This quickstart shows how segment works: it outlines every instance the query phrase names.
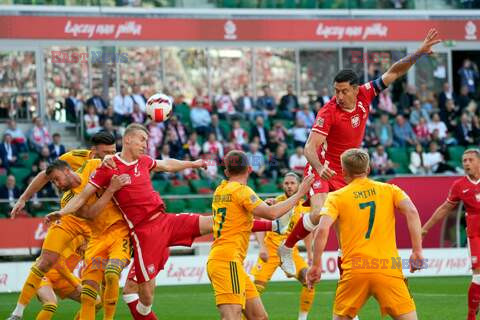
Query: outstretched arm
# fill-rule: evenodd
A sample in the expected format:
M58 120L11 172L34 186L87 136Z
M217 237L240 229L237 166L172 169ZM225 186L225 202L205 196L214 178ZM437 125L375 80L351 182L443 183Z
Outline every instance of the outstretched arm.
M93 195L96 192L97 188L91 184L89 182L85 187L80 194L75 195L65 206L65 207L58 211L48 214L45 218L47 224L59 219L64 215L77 212L87 201L89 197Z
M438 32L434 29L430 29L422 45L416 52L412 54L407 56L393 64L382 76L383 83L388 86L396 80L406 74L410 67L414 65L419 59L425 55L430 55L433 53L432 48L435 45L441 42L443 40L438 39Z
M19 198L12 210L10 214L12 218L13 218L22 211L25 206L25 204L32 196L43 188L49 181L44 169L38 173L25 190Z
M184 161L173 159L167 159L165 160L156 160L155 165L152 171L157 172L176 172L181 171L185 169L192 168L206 168L207 164L205 160L188 161Z
M454 203L447 201L446 201L439 207L438 207L428 221L423 225L422 230L422 236L425 236L434 225L443 219L450 213L458 207L458 203Z

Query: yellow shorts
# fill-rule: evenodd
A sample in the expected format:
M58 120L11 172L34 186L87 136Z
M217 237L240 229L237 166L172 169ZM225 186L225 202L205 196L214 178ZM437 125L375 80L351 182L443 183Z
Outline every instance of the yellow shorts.
M64 278L55 270L50 270L42 279L41 284L40 282L39 288L42 287L47 286L52 288L57 296L59 296L62 300L68 297L77 289L73 285ZM80 283L80 279L78 279L79 285Z
M383 274L371 273L347 273L342 276L338 283L334 305L334 314L342 316L347 316L354 317L371 295L376 298L380 306L382 316L388 315L396 317L416 310L414 302L408 288L406 279Z
M87 224L82 221L76 221L80 219L78 218L73 219L67 216L56 223L49 228L45 239L42 246L42 250L46 250L58 253L60 254L67 246L71 241L79 235L83 235L87 240L90 236L90 229Z
M277 246L274 246L267 243L266 245L269 257L266 263L258 257L257 261L255 265L251 270L251 274L255 277L255 281L268 282L278 267L280 267L281 262L279 257L277 253ZM300 256L298 248L294 246L293 255L293 259L297 272L297 279L299 278L301 270L308 268L307 262Z
M208 260L207 265L207 273L212 284L215 293L216 305L227 304L241 304L244 310L246 301L247 300L259 297L259 295L253 283L244 269L243 265L241 263L232 261Z
M108 228L105 232L100 235L91 237L85 253L85 268L82 274L82 280L91 280L101 285L103 279L106 266L110 263L121 267L122 269L129 264L131 256L131 251L129 229L124 221L119 221Z

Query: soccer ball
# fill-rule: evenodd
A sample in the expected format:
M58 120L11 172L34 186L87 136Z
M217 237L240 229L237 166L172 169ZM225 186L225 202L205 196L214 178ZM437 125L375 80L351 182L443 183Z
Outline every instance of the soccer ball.
M146 105L146 111L147 115L152 121L157 122L162 122L168 120L172 114L173 105L172 101L170 97L166 95L161 93L157 93L152 96L147 100Z

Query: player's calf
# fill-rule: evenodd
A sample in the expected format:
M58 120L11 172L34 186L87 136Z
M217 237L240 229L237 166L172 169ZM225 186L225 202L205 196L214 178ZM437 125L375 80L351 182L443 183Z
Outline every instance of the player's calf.
M268 315L266 311L260 298L261 297L256 297L254 298L248 299L246 300L244 313L245 317L249 320L268 320Z
M113 263L106 265L105 272L105 279L104 302L104 320L109 320L114 318L115 311L118 299L119 291L119 283L121 272L124 266Z
M98 285L89 280L83 282L81 296L81 300L80 319L94 319L96 310L96 303L98 296Z

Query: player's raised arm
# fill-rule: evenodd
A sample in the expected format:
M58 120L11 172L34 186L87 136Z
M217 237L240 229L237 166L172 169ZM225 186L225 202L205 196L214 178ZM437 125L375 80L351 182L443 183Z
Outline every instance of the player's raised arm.
M205 160L188 161L184 161L173 159L167 159L165 160L155 160L155 167L151 171L158 172L176 172L181 171L185 169L191 168L195 169L196 168L206 168L207 164Z
M406 74L410 67L414 65L419 59L426 55L433 54L432 47L442 41L438 37L438 33L436 29L430 29L424 41L418 50L414 53L403 58L392 65L382 76L383 83L388 86L396 80Z
M429 232L432 227L442 220L450 213L458 207L458 203L454 203L447 200L442 205L437 208L433 214L425 224L423 225L422 230L422 236L424 236Z
M270 206L263 202L256 207L252 211L255 216L271 220L277 219L278 218L285 214L295 206L304 196L309 190L314 178L313 175L308 175L302 182L299 186L298 191L293 195L286 200L282 201Z
M97 189L94 185L88 183L85 187L80 194L75 195L63 208L58 211L53 212L49 214L45 217L47 223L50 223L56 220L59 220L62 216L73 213L77 212L87 201L89 197L95 193Z
M411 199L407 197L399 202L397 205L397 208L401 214L405 216L410 236L412 247L412 253L410 257L411 265L410 271L413 272L422 268L423 263L422 244L421 227L421 223L417 208L416 208Z
M25 206L26 202L36 193L42 189L49 181L44 169L42 171L38 173L25 190L22 194L17 201L15 205L10 213L11 217L13 218L21 212Z

